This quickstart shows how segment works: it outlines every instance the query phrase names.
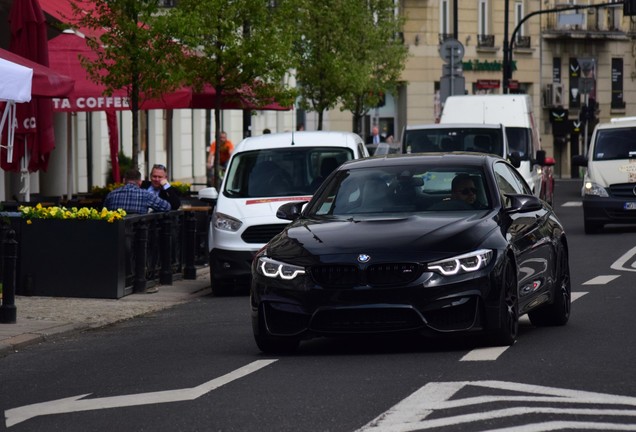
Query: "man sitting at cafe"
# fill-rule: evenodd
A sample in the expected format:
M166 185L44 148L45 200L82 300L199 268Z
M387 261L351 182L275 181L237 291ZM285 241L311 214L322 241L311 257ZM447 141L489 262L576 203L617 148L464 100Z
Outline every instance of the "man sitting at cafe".
M141 188L142 181L140 171L136 169L131 169L125 173L125 185L112 191L106 197L103 206L110 210L122 209L131 214L145 214L152 210L162 212L171 210L171 204L165 200L147 190Z
M147 190L165 200L169 202L172 210L178 210L181 204L180 195L177 189L171 186L168 180L168 175L166 166L161 164L154 164L150 174L150 180L142 181L141 188Z

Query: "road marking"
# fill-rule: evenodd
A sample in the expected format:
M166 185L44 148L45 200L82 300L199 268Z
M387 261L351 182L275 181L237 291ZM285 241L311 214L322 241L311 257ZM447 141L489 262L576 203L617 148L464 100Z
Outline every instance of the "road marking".
M582 202L580 201L570 201L562 204L562 207L578 207L582 206Z
M609 422L609 417L636 417L636 402L634 397L607 394L501 381L466 381L462 382L433 382L427 384L355 432L402 432L426 430L445 427L450 428L475 422L482 422L496 419L518 417L519 424L511 427L497 429L497 431L521 431L526 432L562 430L636 430L636 425ZM543 422L523 424L524 421L534 421L528 414L544 414L553 419L558 415L568 415L575 416L576 420L551 420ZM447 416L443 416L444 410L448 410L485 404L485 410L472 409L473 413ZM468 387L472 387L464 394L475 394L475 388L484 392L484 396L457 397L456 394ZM488 410L488 406L496 403L502 403L507 408ZM609 406L601 408L577 408L576 405L584 405ZM582 416L590 416L590 421L581 420ZM426 420L433 413L437 414L434 419ZM509 407L515 403L522 405L517 407ZM533 403L539 406L525 406ZM558 404L565 404L562 409Z
M635 247L628 251L610 266L613 270L636 272L636 247ZM631 265L626 265L631 259Z
M593 278L583 283L582 285L604 285L619 277L621 275L602 275Z
M35 417L46 415L112 408L153 404L192 400L233 381L248 375L277 361L276 359L269 360L258 360L220 377L211 380L193 388L188 388L145 393L90 399L82 399L91 393L14 408L5 411L5 422L7 428Z
M489 347L473 349L461 358L460 361L493 361L503 354L506 350L510 348L509 346L504 346L500 347ZM573 302L588 293L586 292L571 292L571 301ZM525 325L530 325L529 319L526 314L519 319L520 324Z

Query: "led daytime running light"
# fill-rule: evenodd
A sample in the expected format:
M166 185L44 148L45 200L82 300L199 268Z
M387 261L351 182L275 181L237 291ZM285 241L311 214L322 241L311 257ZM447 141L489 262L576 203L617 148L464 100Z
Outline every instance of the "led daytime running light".
M268 277L273 278L279 278L285 280L291 280L300 275L306 274L304 270L291 265L285 264L269 259L261 257L259 260L260 262L259 267L262 274ZM290 270L294 270L291 273Z
M444 260L434 262L429 264L428 267L431 270L437 271L443 275L448 276L459 274L461 270L466 273L476 271L487 266L492 256L492 251L490 250L482 249L477 251Z

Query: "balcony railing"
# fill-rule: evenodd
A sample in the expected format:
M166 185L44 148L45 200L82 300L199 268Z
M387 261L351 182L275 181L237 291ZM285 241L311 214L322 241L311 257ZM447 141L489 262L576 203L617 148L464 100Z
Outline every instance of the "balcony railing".
M480 47L494 47L495 40L495 36L493 35L488 35L480 34L478 35L477 36L477 46Z

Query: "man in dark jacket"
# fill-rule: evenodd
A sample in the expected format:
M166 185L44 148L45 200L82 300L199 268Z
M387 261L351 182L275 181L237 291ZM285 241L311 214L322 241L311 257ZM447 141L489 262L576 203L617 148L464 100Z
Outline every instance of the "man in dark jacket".
M146 189L164 200L169 202L172 210L175 210L179 208L181 204L179 191L170 185L167 178L167 169L165 165L155 164L152 168L150 175L150 181L147 180L142 182L141 187L142 189Z

